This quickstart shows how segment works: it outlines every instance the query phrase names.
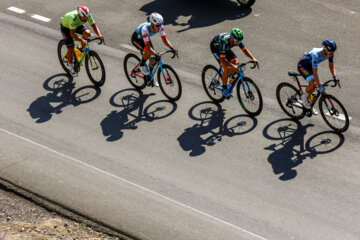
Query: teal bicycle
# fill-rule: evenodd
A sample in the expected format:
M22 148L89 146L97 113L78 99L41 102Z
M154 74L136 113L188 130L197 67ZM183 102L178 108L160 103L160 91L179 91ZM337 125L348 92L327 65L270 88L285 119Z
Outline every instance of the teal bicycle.
M180 99L182 92L182 88L180 80L176 72L170 65L164 64L162 60L157 61L153 68L151 72L148 76L144 76L140 70L140 59L136 54L130 53L125 56L124 61L124 66L125 74L128 80L133 87L138 90L142 90L147 86L154 86L154 78L157 72L157 77L159 84L161 90L165 97L172 101L176 101ZM161 56L168 53L173 51L169 50L163 53L159 53L158 55ZM171 57L174 58L175 54Z
M239 64L239 71L233 75L234 81L230 85L229 92L232 93L236 85L237 97L241 106L245 112L252 116L256 116L260 114L262 110L263 106L263 101L261 93L259 89L253 80L248 77L245 77L244 74L245 66L250 63L255 64L251 61ZM216 103L222 102L225 98L222 92L223 88L222 81L222 77L223 69L220 65L219 69L212 65L206 65L202 71L202 83L206 93L211 100ZM250 68L255 69L255 65Z
M104 65L101 59L98 54L94 51L90 49L89 44L91 41L100 40L99 45L103 43L100 38L87 39L87 45L80 50L79 51L80 42L76 41L78 44L74 48L74 58L73 56L74 69L76 73L80 72L80 68L85 61L85 66L87 74L90 80L94 85L98 87L102 86L105 82L105 70ZM59 41L57 50L60 63L62 67L66 73L70 74L70 73L67 67L68 63L67 54L67 48L65 38Z

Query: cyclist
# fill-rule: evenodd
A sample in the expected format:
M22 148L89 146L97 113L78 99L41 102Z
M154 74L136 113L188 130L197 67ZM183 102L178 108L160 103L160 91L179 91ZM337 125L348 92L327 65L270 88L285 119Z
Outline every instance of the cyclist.
M325 39L322 43L323 48L314 48L310 51L304 54L298 64L298 70L304 79L309 83L307 87L301 97L302 102L304 107L308 109L311 109L311 104L308 100L309 95L311 95L315 89L317 87L320 92L324 92L324 87L320 85L319 77L317 71L319 63L328 59L330 71L335 81L340 81L336 76L336 72L334 62L334 54L337 48L336 42L330 39Z
M223 67L224 71L222 77L223 91L223 95L227 98L231 97L231 93L228 90L227 82L228 80L228 76L233 74L239 71L239 66L238 68L239 61L237 57L231 48L235 46L239 46L243 53L253 61L256 66L259 66L259 62L254 57L250 51L246 48L243 42L243 31L237 28L233 28L230 33L223 33L218 35L214 37L210 44L210 49L218 63Z
M150 22L146 22L139 25L136 29L132 36L131 40L133 45L138 49L139 49L142 55L142 58L140 62L140 70L145 76L149 75L156 61L160 60L160 56L156 53L151 42L150 37L159 32L162 40L165 45L172 50L172 52L176 55L179 53L175 50L167 38L164 30L163 21L163 17L159 13L153 12L149 18ZM149 66L150 67L150 71L146 68L145 63L150 57L151 55L155 56L155 59L151 58ZM159 86L156 80L154 80L154 85Z
M74 50L74 39L80 42L82 46L85 46L87 43L86 39L90 38L91 34L90 31L84 25L86 21L90 24L94 31L99 37L103 42L105 37L101 35L100 31L95 22L89 10L86 6L80 6L76 10L69 12L63 16L61 21L60 28L63 35L66 39L66 45L68 49L67 56L68 64L68 68L71 75L75 75L73 60ZM77 34L81 34L82 38L78 37Z

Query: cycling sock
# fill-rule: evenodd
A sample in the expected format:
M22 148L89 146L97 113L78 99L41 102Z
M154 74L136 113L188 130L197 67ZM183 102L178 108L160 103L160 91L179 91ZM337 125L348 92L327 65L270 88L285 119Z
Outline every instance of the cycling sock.
M142 59L140 62L140 66L144 66L146 61L147 60Z

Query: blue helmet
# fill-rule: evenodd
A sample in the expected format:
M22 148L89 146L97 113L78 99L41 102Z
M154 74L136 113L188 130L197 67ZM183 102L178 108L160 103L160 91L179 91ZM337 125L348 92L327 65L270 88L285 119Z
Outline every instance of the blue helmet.
M335 52L337 48L337 46L335 42L336 41L334 41L330 39L327 39L323 41L322 44L325 50L329 52Z

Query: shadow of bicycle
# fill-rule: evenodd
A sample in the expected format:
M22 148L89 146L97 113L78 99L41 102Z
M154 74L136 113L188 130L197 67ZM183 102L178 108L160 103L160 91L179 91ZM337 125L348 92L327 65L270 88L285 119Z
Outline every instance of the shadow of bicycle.
M315 126L312 124L303 125L298 121L291 119L281 119L268 124L263 131L263 135L270 140L280 141L282 142L273 144L263 149L272 151L268 157L268 161L272 166L274 174L283 174L278 178L284 181L293 179L297 176L297 172L294 168L301 164L306 158L314 159L319 154L326 154L335 151L343 145L345 139L343 134L330 131L326 131L318 133L312 136L305 142L305 136L309 128Z
M107 137L106 141L115 141L121 139L123 136L123 130L133 130L137 129L137 124L142 121L146 121L150 122L156 120L168 117L175 112L177 107L176 103L165 100L159 100L148 105L144 108L145 103L149 97L155 95L154 93L144 94L140 91L133 89L125 89L116 93L111 97L110 102L111 106L122 108L120 111L113 111L108 114L106 118L104 118L100 124L102 128L103 135Z
M42 123L47 121L51 119L54 113L59 114L61 113L63 108L70 105L76 106L93 101L101 94L101 90L91 85L89 86L84 86L75 90L75 84L72 77L66 74L56 74L46 79L43 85L44 89L51 92L46 95L38 98L32 102L27 110L33 119L37 119L35 123Z
M174 26L181 26L185 27L177 32L182 32L194 28L199 28L214 25L229 20L239 19L247 16L252 12L251 8L241 8L236 1L228 0L174 0L170 1L166 0L155 0L144 5L139 9L149 15L153 12L159 12L164 18L164 25L171 24Z
M183 133L177 139L180 145L184 151L190 151L189 155L193 157L203 154L206 150L205 146L212 146L216 144L216 142L221 141L224 136L232 137L236 135L240 135L245 134L253 130L257 125L257 119L246 115L237 115L230 118L224 122L225 118L225 110L218 104L211 102L202 102L195 105L190 109L188 114L190 118L199 122L190 127L185 129Z

